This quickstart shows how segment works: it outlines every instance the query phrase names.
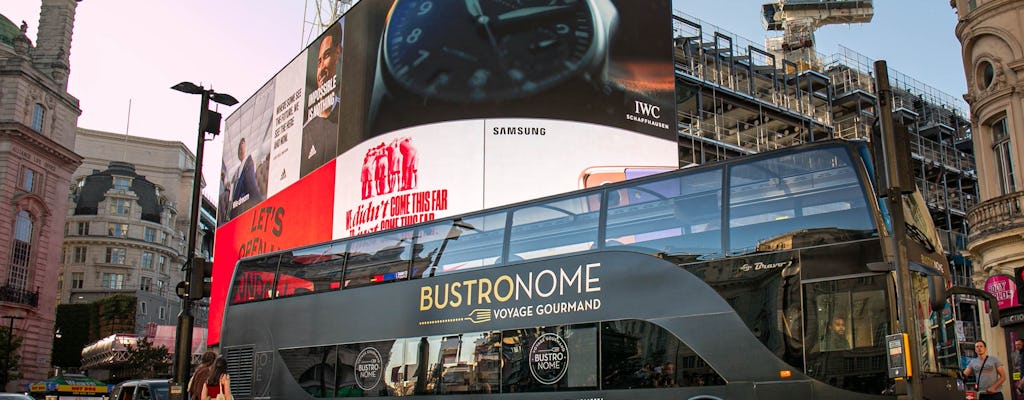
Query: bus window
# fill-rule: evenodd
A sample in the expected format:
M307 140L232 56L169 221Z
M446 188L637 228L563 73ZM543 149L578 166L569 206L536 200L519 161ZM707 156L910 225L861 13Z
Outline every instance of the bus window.
M577 390L590 390L598 388L598 330L596 324L581 324L568 326L532 328L506 331L502 332L502 343L501 350L503 359L501 375L508 378L502 380L502 393L519 392L539 392Z
M598 233L598 211L589 211L589 201L599 201L600 193L593 193L588 195L560 199L523 208L513 211L512 226L509 242L509 252L510 258L514 255L526 260L588 250L595 246Z
M866 195L846 152L833 147L739 164L730 169L729 214L729 254L739 255L755 252L780 250L834 242L838 240L853 240L876 235L875 227L867 206Z
M233 292L230 298L232 304L236 304L269 299L273 297L275 277L280 256L276 255L247 261L239 262L233 284Z
M413 277L439 275L493 265L498 262L502 253L502 246L507 213L503 212L470 216L431 224L415 229L415 249L413 269Z
M353 240L349 246L344 276L344 287L348 288L390 282L407 279L411 260L411 245L413 233L411 230L401 230L394 232L380 234Z
M806 357L806 374L835 386L858 392L876 394L882 392L887 386L887 368L883 346L885 335L890 333L889 320L890 314L886 298L887 287L885 275L876 275L840 280L805 283Z
M601 322L601 349L603 389L621 389L725 385L724 380L705 361L683 342L662 328L646 321L636 320Z
M340 289L341 275L344 264L345 249L345 243L338 243L297 250L282 255L276 286L276 296L281 297Z
M389 356L393 353L395 345L400 342L392 339L382 341L342 345L338 345L338 368L337 389L333 397L376 397L392 395L386 383L384 367L390 363Z
M614 191L616 199L609 198L605 246L627 245L649 249L653 253L663 253L681 257L690 261L721 255L721 203L722 169L706 171L659 181L637 184Z
M322 346L287 349L280 349L280 354L289 372L306 393L315 398L334 398L337 387L337 377L341 372L337 367L337 345Z

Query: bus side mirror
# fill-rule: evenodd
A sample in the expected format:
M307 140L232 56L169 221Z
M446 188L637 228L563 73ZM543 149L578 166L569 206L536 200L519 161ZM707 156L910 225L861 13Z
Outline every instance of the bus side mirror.
M944 279L940 276L929 275L927 276L929 300L932 312L942 312L948 303L948 297Z
M984 299L988 303L989 312L990 326L995 327L999 324L1000 314L998 306L998 301L993 294L987 292L981 289L958 286L953 286L947 290L947 296L957 295L958 294Z

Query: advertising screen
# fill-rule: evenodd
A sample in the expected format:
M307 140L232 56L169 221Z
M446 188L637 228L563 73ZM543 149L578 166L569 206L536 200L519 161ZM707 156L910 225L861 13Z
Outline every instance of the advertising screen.
M574 190L617 177L621 179L636 175L633 171L659 171L678 167L672 49L671 7L668 0L636 2L627 0L477 1L362 0L227 119L219 228L216 234L215 270L228 277L235 261L220 257L220 241L246 234L234 219L286 193L311 200L307 178L331 179L330 213L312 216L331 225L324 241L404 226L437 218ZM332 165L332 177L325 177L319 172L323 165ZM312 244L316 241L288 240L291 246ZM324 196L322 186L316 186L316 196ZM211 328L211 344L219 341ZM219 322L211 313L211 326Z

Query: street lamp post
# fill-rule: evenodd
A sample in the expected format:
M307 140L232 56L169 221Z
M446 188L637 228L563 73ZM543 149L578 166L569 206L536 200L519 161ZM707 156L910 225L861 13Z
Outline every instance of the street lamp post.
M8 332L6 343L6 352L3 365L2 381L0 384L0 389L6 391L7 385L9 382L9 372L11 368L11 362L13 350L12 348L13 344L13 337L14 321L24 319L23 317L11 316L2 316L0 318L7 319L9 323L8 326Z
M196 239L198 227L202 175L201 175L206 133L211 133L215 135L219 132L219 115L209 109L209 104L211 100L217 103L231 106L239 102L231 96L198 86L190 82L181 82L171 88L181 92L201 95L201 103L195 166L191 200L190 221L186 259L183 269L185 273L185 282L191 282L192 265L196 250ZM182 298L181 309L178 318L175 347L175 372L174 379L176 384L181 385L188 381L190 374L190 368L192 335L194 320L191 310L192 300L187 292ZM214 117L216 125L212 124Z

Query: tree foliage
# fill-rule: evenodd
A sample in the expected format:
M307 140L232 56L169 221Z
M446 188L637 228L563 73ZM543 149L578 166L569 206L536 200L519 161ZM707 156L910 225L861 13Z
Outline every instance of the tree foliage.
M167 374L172 362L170 355L166 347L162 346L154 347L152 342L145 338L140 338L135 345L128 345L128 354L125 371L134 378L143 379L153 378Z
M7 378L7 382L14 381L21 378L20 369L21 356L18 351L22 343L22 337L17 335L11 336L9 327L0 327L0 365L9 365ZM10 345L8 347L8 341L10 341Z

